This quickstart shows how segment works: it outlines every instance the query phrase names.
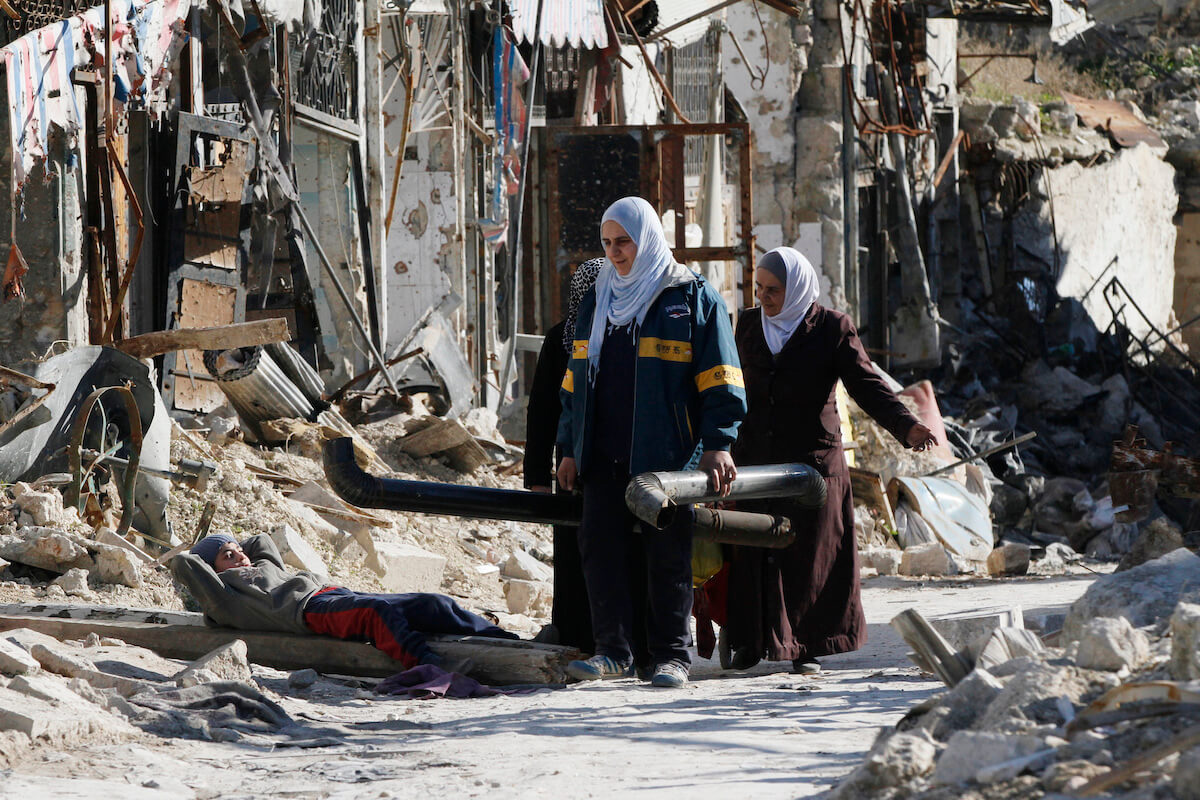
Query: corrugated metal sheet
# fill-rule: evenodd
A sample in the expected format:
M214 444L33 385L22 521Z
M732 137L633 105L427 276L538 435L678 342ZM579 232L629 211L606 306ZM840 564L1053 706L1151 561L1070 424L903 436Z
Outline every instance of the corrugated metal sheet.
M703 11L707 8L719 5L718 0L707 0L700 2L693 0L657 0L659 21L649 36L654 37L656 32L665 30ZM699 40L705 35L712 20L720 18L721 10L712 13L669 31L663 38L676 47L681 47Z
M602 0L542 0L542 20L540 38L543 44L559 47L569 46L581 49L604 48L608 43ZM512 28L518 42L533 42L538 29L537 16L539 0L510 0Z

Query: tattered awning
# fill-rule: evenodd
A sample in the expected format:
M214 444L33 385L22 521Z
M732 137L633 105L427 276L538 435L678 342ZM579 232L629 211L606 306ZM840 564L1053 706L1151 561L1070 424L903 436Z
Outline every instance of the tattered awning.
M1142 142L1160 153L1166 153L1167 146L1163 139L1127 107L1118 101L1085 98L1063 91L1062 96L1074 109L1083 124L1090 128L1107 132L1120 147L1133 147Z
M539 6L539 0L509 0L512 29L517 41L530 43L539 38L543 44L559 47L569 46L578 49L600 49L608 46L608 34L605 21L603 0L540 0L542 8L542 18L539 36L537 15Z
M104 6L98 6L80 14L31 32L0 49L0 56L5 66L8 92L14 194L18 191L37 162L45 160L51 122L74 137L84 122L72 83L75 68L94 65L91 49L103 58L105 33ZM169 67L187 38L184 24L193 0L112 0L113 71L114 93L118 111L132 99L151 104L161 98L171 79Z
M661 38L668 40L677 47L695 42L705 35L715 13L727 7L744 2L754 2L758 0L708 0L701 2L694 0L657 0L658 22L646 38L652 40ZM794 17L799 16L803 6L801 0L761 0L762 4Z

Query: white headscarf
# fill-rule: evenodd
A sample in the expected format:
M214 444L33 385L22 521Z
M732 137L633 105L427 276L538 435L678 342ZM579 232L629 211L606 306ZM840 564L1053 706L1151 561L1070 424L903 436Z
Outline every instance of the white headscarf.
M798 251L789 247L780 247L766 253L756 266L761 269L765 269L780 279L785 291L783 303L779 313L769 317L764 310L761 316L764 337L773 356L778 354L807 315L819 293L819 282L814 269L808 260Z
M635 336L652 304L664 288L689 273L685 267L676 263L666 240L658 214L649 202L639 197L625 197L610 205L602 217L601 226L608 221L615 221L625 230L637 246L637 253L628 275L621 276L607 257L596 281L596 305L589 338L588 357L590 374L594 377L598 370L600 353L608 326L624 326L634 321Z

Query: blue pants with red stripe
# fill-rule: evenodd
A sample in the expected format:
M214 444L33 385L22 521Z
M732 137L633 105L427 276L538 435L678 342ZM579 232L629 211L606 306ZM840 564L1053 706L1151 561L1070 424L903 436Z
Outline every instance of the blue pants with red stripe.
M370 594L356 592L340 587L329 587L312 596L304 606L304 622L313 632L347 640L368 642L409 668L421 663L437 664L440 660L429 648L424 634L476 635L494 638L515 639L519 637L492 624L485 619L462 608L447 596L432 593Z

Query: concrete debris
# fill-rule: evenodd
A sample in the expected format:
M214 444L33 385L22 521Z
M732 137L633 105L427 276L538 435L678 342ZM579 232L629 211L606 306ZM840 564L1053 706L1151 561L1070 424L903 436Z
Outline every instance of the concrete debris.
M89 571L95 568L95 564L82 541L59 530L42 527L20 527L13 533L0 536L0 556L10 561L62 574L73 568L81 568Z
M998 628L1024 628L1023 612L1019 606L1008 607L979 609L964 613L938 616L928 620L929 624L955 649L962 650Z
M200 684L223 680L249 682L252 676L249 663L247 659L247 647L245 642L239 639L214 650L191 663L174 677L176 685L184 688Z
M67 595L88 598L94 596L88 586L88 571L78 568L73 568L52 581L52 583L61 586Z
M32 488L28 483L18 482L11 489L15 502L15 506L23 513L19 521L27 525L57 528L79 519L78 514L74 509L64 509L61 493L53 489L40 490Z
M501 568L501 573L504 577L530 581L550 581L553 577L553 572L551 568L530 554L522 550L514 550Z
M862 553L864 566L874 568L879 575L897 575L903 558L903 551L894 548L882 547L873 547Z
M955 563L945 548L940 543L926 543L904 548L898 570L899 574L910 576L940 576L956 574L957 570Z
M1179 526L1163 515L1151 521L1142 528L1140 534L1118 564L1116 571L1120 572L1160 557L1184 546L1183 531Z
M406 543L390 542L375 542L375 549L382 572L380 580L386 590L392 592L405 592L438 591L441 585L443 575L447 562L445 557Z
M1097 618L1090 620L1083 626L1075 657L1076 662L1082 668L1113 671L1135 668L1149 657L1149 643L1145 633L1132 627L1124 617L1113 618Z
M138 561L131 552L123 548L108 546L101 546L95 558L96 571L101 581L106 583L119 584L134 588L142 587L143 581L141 569Z
M1200 679L1200 604L1192 602L1179 602L1170 618L1170 628L1171 644L1169 670L1174 679L1184 681Z
M1200 747L1194 747L1181 755L1177 763L1172 776L1172 788L1176 798L1180 800L1200 800Z
M1031 548L1026 545L1014 542L1005 542L991 552L988 556L986 564L989 574L994 577L1024 575L1028 571L1031 557Z
M23 648L5 639L0 639L0 674L11 676L21 675L36 671L41 668L39 662Z
M548 612L552 602L553 588L550 582L538 580L527 580L516 578L509 578L504 581L504 594L509 612L513 614L544 614Z
M1079 600L1072 604L1064 623L1064 637L1066 641L1077 641L1082 637L1084 628L1090 620L1099 617L1122 617L1135 627L1141 628L1149 625L1164 624L1185 592L1196 589L1196 577L1200 572L1200 557L1182 548L1163 556L1093 583Z
M1042 737L1027 735L1013 735L984 731L960 730L951 736L944 751L939 755L932 779L936 784L955 784L975 781L981 770L1010 762L1017 759L1046 751L1046 742Z
M270 537L278 548L286 564L298 570L307 571L319 577L321 581L328 583L329 579L329 572L324 560L317 552L297 531L287 524L280 524L271 529Z

